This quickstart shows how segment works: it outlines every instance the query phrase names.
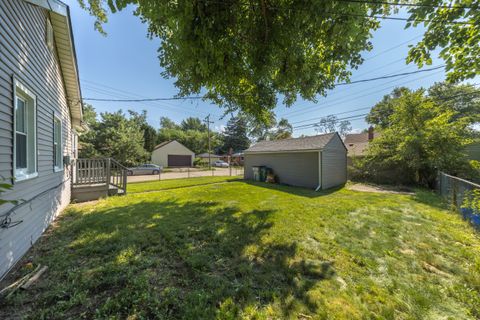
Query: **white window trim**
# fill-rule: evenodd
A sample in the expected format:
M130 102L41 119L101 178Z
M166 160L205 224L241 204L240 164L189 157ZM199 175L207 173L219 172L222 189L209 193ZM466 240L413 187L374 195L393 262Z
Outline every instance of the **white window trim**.
M37 110L36 95L34 94L17 80L15 78L14 83L14 90L13 123L13 169L15 181L22 181L34 178L38 176L37 163ZM23 170L17 170L16 167L16 109L17 97L21 97L24 101L29 99L33 101L33 139L34 143L33 152L33 167L34 169L32 173L28 174ZM27 156L28 154L28 140L27 138ZM28 155L27 157L27 169L28 167ZM25 95L27 98L26 100Z
M53 168L54 172L59 172L63 171L63 132L62 134L63 128L63 123L61 118L55 111L53 118L54 119L53 126L53 145L55 145L55 120L58 120L60 124L60 160L61 166L55 166L56 149L54 149L53 160Z

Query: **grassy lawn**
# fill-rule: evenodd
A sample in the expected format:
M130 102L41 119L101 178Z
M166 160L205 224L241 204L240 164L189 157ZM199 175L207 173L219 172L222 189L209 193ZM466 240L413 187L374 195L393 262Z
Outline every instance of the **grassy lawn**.
M153 181L143 182L139 182L129 183L127 187L127 192L130 193L146 192L151 191L163 190L186 187L195 186L205 185L225 182L234 181L239 179L239 177L221 176L215 177L199 177L187 179L174 179Z
M49 265L49 270L33 288L27 291L19 291L1 303L0 318L23 317L50 319L79 318L182 319L480 319L480 238L466 222L443 208L440 199L432 193L419 191L415 196L356 192L343 189L318 193L308 190L239 181L220 184L207 184L210 178L201 185L182 188L169 181L155 182L155 186L166 190L109 198L95 203L71 205L56 224L28 255L34 264ZM27 270L19 268L11 279L21 276Z

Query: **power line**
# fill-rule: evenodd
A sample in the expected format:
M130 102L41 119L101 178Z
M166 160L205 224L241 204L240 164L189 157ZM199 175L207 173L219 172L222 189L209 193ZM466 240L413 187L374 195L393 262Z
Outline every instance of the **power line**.
M331 17L331 15L336 15L357 17L370 18L380 19L387 20L404 21L411 22L442 22L442 21L431 19L424 19L418 18L414 19L388 16L369 15L349 13L329 11L325 11L321 12L315 12L316 15ZM266 8L270 9L274 9L282 11L293 11L312 12L312 8L290 8L273 6L267 4ZM452 24L465 25L475 25L475 22L461 21L449 21L448 23ZM229 3L217 1L211 1L212 3L223 4L227 4ZM256 4L250 3L249 6L258 6L259 8L260 4ZM363 0L362 4L363 3L378 3L371 1L367 2ZM467 9L477 9L472 7ZM356 1L354 0L347 0L349 1ZM449 9L455 9L450 7L449 7ZM337 0L339 2L343 1ZM344 2L348 2L345 0Z
M373 15L369 15L350 13L339 12L329 11L325 11L320 13L316 13L316 14L329 17L332 15L349 16L354 17L371 18L387 20L403 21L412 22L443 22L439 20L416 18L414 19L398 17L386 16ZM292 10L290 11L295 11L312 12L312 9L308 8L285 8L267 5L268 8L273 9L287 11ZM448 23L452 24L463 25L475 25L475 22L461 21L449 21Z
M416 70L416 71L402 73L396 74L387 75L374 78L358 80L349 82L338 83L334 85L336 86L347 85L358 83L360 83L374 81L383 79L387 79L401 76L414 74L427 72L437 70L441 68L445 67L445 65L441 65L439 66L427 69Z
M91 101L95 101L122 102L144 102L161 101L182 100L199 99L203 99L206 97L202 96L187 96L183 97L168 97L154 98L134 99L114 99L94 98L83 98L83 100Z
M138 94L99 83L85 79L81 79L81 82L86 83L85 85L89 91L90 90L109 96L114 97L119 97L127 99L131 97L147 98ZM204 117L208 113L198 110L194 110L186 106L177 105L165 102L153 101L152 104L144 105L142 106L149 107L156 107L167 108L171 109L171 111L184 114L185 111L196 114ZM173 110L178 109L180 110Z
M419 35L407 41L405 41L399 44L384 50L380 52L379 53L365 59L365 61L368 61L373 59L379 56L391 51L400 47L411 42L420 38L423 37L423 33L422 35Z
M470 92L466 93L461 93L448 97L442 98L444 99L437 99L437 101L441 101L443 102L452 100L461 96L465 96L480 95L480 92ZM303 129L312 128L319 124L320 121L315 121L317 122L314 122L298 126L294 126L293 129ZM341 118L336 118L336 120L359 120L356 118L365 116L369 113L366 113L362 114L354 115L350 116ZM344 112L335 114L331 114L317 119L319 119L319 120L327 118L328 116L332 116L352 112L358 111L366 109L370 109L372 107L367 107L369 108L359 108L357 109ZM470 86L474 87L480 85L480 83L476 83L474 84L470 84ZM311 119L307 120L302 122L305 122L311 120Z
M371 109L373 107L365 107L361 108L353 109L352 110L336 113L331 114L327 115L328 116L333 115L338 115L347 114L349 113L358 111ZM317 119L320 120L326 117L327 116L322 116L317 118L304 120L300 121L292 122L289 124L295 124L304 123L313 120Z
M348 95L345 97L352 97L346 99L345 98L336 99L327 103L327 105L322 107L322 109L330 108L336 106L330 103L334 103L336 104L350 101L377 93L382 92L385 90L390 89L397 87L435 75L441 73L441 72L436 72L429 74L425 76L419 77L390 86L384 87L378 90L373 91L358 95ZM298 117L309 112L310 109L319 108L319 104L314 104L316 105L311 105L302 110L298 110L283 114L282 116ZM398 79L384 83L385 84L392 83L404 78L406 78L409 76L405 76Z
M401 3L382 1L378 1L356 0L336 0L334 1L341 2L353 3L368 4L389 5L394 6L398 6L419 7L428 8L449 9L476 9L479 7L465 6L461 6L454 4L452 6L442 5L433 5L417 3Z
M367 113L362 113L364 114L359 114L345 117L341 118L337 118L334 120L348 120L353 118L362 117L363 117L369 114ZM292 127L295 129L307 127L313 127L319 124L320 120L315 122L303 125ZM324 116L326 117L322 117L321 119L327 118L329 116Z
M159 101L178 100L199 99L203 99L207 96L186 96L184 97L168 97L136 99L117 99L95 98L83 98L83 100L92 101L125 102L144 102ZM365 79L349 82L338 83L334 86L349 85L359 83L374 81L402 76L433 71L445 67L443 65L432 68L418 70L411 72L407 72L398 74L394 74L377 77L368 79Z

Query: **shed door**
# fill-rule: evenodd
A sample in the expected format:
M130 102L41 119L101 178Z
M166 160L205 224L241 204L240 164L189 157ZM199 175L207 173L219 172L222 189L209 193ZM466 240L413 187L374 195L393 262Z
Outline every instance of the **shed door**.
M168 166L171 167L187 167L191 166L191 156L189 155L168 155Z

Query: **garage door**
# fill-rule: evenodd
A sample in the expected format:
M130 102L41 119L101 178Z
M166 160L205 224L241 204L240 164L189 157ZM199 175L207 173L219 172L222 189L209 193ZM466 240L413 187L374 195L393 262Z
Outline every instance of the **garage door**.
M191 166L191 156L189 155L168 155L168 166L171 167L187 167Z

